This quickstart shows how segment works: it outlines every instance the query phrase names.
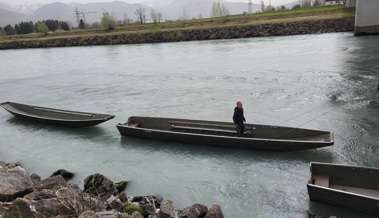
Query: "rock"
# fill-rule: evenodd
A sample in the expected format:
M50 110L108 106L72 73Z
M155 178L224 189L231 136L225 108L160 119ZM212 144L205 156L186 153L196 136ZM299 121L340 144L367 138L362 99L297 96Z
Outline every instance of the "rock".
M97 212L96 215L100 218L132 218L132 217L122 213L114 210L109 210L111 211L105 211Z
M49 177L51 177L55 176L60 175L67 181L73 178L74 176L74 174L68 171L63 169L60 169L56 171Z
M88 210L88 211L83 212L79 217L80 218L99 218L99 217L96 213L96 212Z
M179 218L202 218L207 214L208 210L209 209L205 206L200 204L195 204L182 210L179 214Z
M12 201L16 199L18 197L22 197L29 193L33 192L33 183L30 177L24 169L19 166L18 166L11 169L6 168L8 167L0 168L0 201L3 202Z
M19 162L15 163L7 163L5 166L9 169L16 168L14 167L21 166L19 167L23 168L22 164Z
M177 212L173 206L173 202L170 200L164 200L162 204L158 213L157 214L157 218L173 218L177 217Z
M24 198L31 201L34 200L39 200L46 199L55 198L56 196L53 190L49 189L44 189L40 190L36 190L33 192L29 194L24 196Z
M34 218L38 217L35 215L37 215L35 207L32 206L31 202L25 199L19 198L17 198L11 205L4 215L3 218L14 218L18 217L22 218L26 217L30 218Z
M34 173L32 173L30 177L33 183L33 187L36 189L40 189L41 187L41 177L38 175Z
M127 181L121 181L114 184L114 185L117 190L119 193L123 192L126 188L128 183Z
M114 209L112 210L120 211L122 209L123 205L123 204L120 199L117 198L112 195L108 200L107 198L107 209L109 210Z
M121 201L122 202L124 203L128 201L128 197L125 192L122 192L117 196Z
M35 207L37 212L37 217L65 217L76 217L76 210L73 208L68 208L63 205L57 198L53 198L49 199L46 199L34 201L32 201L34 209Z
M149 204L154 205L155 208L159 208L161 207L161 203L163 198L161 196L157 195L153 196L152 195L150 196L137 196L133 198L132 198L131 202L137 202L141 205L144 205Z
M42 180L42 183L41 188L44 189L51 189L55 191L63 187L67 187L67 183L65 179L60 175L55 176L51 177L50 177L44 180Z
M210 207L205 217L203 218L224 218L224 216L220 207L218 204L213 205L211 208Z
M69 208L75 208L76 210L76 214L80 214L85 211L87 210L91 210L97 212L101 211L106 209L105 203L91 196L86 193L80 192L82 193L78 193L76 189L67 187L57 190L56 193L57 199L64 207Z
M109 179L106 177L100 174L96 173L87 177L84 181L84 191L91 194L95 196L97 196L103 199L107 199L112 195L116 194L117 192L116 188L113 186L113 182Z
M140 207L142 210L142 215L146 217L151 216L149 215L154 215L156 212L156 210L154 206L150 204L146 204L144 205L140 205Z
M144 218L144 216L143 216L137 211L136 211L132 213L132 218Z

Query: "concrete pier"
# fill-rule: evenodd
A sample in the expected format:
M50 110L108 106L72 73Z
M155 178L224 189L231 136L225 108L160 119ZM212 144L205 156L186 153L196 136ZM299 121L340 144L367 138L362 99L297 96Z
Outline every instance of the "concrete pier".
M355 23L354 34L355 36L366 35L375 35L379 34L379 1L377 0L357 0L356 5L356 10Z

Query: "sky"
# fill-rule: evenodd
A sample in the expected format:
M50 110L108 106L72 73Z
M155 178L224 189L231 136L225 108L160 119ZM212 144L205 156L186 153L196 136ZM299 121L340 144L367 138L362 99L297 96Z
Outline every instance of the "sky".
M76 2L74 3L79 3L100 2L111 2L115 0L0 0L0 2L4 2L10 4L24 4L41 3L46 4L58 2L67 3ZM269 4L270 1L271 1L271 4L276 5L280 5L293 2L297 0L295 0L264 0L265 4ZM129 3L139 3L148 1L150 0L117 0ZM248 2L248 0L227 0L225 1L234 2ZM260 4L260 0L252 0L253 3ZM155 0L151 0L149 1L153 1ZM190 1L192 0L187 0Z

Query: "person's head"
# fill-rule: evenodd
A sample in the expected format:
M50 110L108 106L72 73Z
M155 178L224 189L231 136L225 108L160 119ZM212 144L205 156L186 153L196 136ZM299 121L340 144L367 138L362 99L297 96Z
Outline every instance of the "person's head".
M242 109L242 102L241 101L237 101L237 108Z

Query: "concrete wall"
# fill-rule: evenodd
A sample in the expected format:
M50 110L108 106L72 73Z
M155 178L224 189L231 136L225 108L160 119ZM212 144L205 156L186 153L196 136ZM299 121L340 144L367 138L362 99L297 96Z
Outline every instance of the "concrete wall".
M354 35L368 35L379 34L379 0L357 0L356 13L355 22Z

